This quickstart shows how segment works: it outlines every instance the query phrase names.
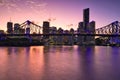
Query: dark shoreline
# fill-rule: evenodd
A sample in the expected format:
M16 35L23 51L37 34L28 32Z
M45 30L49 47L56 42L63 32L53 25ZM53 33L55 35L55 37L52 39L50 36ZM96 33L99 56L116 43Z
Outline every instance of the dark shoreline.
M7 39L0 40L0 47L5 46L6 48L6 46L10 47L8 46L13 47L23 47L36 46L52 46L50 45L59 46L75 46L73 45L82 46L107 46L114 47L112 46L119 47L120 47L120 44L109 44L111 43L108 44L103 43L105 44L101 43L103 42L98 42L100 41L93 43L95 44L89 44L91 43L87 44L88 43L80 44L75 43L71 44L70 43L58 44L53 44L43 41L40 42L39 40L35 40L33 39L31 40L27 38L5 38Z

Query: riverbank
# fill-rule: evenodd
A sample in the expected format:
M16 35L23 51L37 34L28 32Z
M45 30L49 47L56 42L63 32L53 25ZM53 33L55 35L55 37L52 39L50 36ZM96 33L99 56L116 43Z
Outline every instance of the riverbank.
M82 46L115 46L120 47L120 44L97 44L96 42L94 43L85 43L85 42L82 44L72 43L71 45L70 43L58 44L49 43L49 41L47 42L36 40L33 39L31 40L27 38L5 38L7 39L0 40L0 46L13 46L17 47L21 46L25 47L23 46L27 47L25 46L47 46L52 45L56 45L60 46L58 45L62 46L60 45L71 46L75 45Z

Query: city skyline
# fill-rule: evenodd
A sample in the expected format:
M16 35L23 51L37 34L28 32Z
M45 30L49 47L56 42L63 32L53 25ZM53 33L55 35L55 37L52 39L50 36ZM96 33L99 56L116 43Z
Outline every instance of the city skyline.
M78 27L78 23L82 21L83 21L83 9L88 8L90 8L90 19L96 21L96 28L102 27L105 26L110 23L118 20L119 22L119 16L120 18L119 12L120 12L118 8L119 5L118 5L120 1L114 1L100 0L102 1L92 0L90 1L86 0L82 1L84 0L21 0L0 0L0 12L1 10L0 19L0 29L2 29L6 30L6 26L7 22L11 20L12 22L17 23L22 23L27 20L31 20L37 24L41 25L42 26L43 21L50 21L51 25L52 26L56 26L57 28L61 27L64 29L68 29L72 28L76 29Z

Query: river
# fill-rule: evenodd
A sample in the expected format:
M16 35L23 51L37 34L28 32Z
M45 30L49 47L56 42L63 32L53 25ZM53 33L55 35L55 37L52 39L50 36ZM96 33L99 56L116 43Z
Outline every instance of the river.
M120 80L120 48L118 47L113 47L97 46L93 47L89 46L88 47L82 46L83 47L77 46L34 46L30 47L0 47L0 80Z

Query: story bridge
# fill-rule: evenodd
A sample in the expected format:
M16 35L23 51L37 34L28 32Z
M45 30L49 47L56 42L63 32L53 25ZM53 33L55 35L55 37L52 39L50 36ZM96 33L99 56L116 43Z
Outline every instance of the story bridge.
M29 30L25 33L31 33L28 35L32 36L77 36L75 35L80 36L87 36L85 37L90 36L94 36L94 37L98 36L99 38L107 41L107 43L120 43L120 22L118 21L113 22L106 26L96 29L95 32L90 33L92 32L82 33L81 34L76 32L77 33L71 33L73 34L67 33L62 33L56 34L52 33L46 34L42 34L43 28L43 27L36 24L28 20L27 21L21 24L20 27L25 29L26 31L28 27L30 30ZM26 35L28 34L21 34L22 35ZM17 35L21 35L19 34L17 34Z
M99 28L95 30L96 32L96 34L112 34L110 35L115 34L117 34L115 35L120 34L120 22L116 21L114 22L113 22L110 24L106 26Z
M50 36L77 36L75 35L80 36L95 36L96 37L97 36L101 39L105 39L110 41L108 42L119 42L120 44L120 22L118 21L113 22L110 24L106 26L96 29L94 33L89 32L91 33L86 32L88 33L80 33L82 34L75 32L77 33L71 33L73 34L69 33L62 33L56 34L52 33L46 34L42 34L43 28L43 27L36 24L35 23L28 20L24 22L25 23L20 24L20 28L25 30L25 33L23 34L0 34L0 36L29 36L30 39L32 35L32 37L36 37L39 36L37 37Z
M42 28L42 26L40 26L31 21L28 20L24 22L25 23L20 24L20 28L24 29L26 32L26 34L41 34Z
M99 28L95 30L97 35L98 34L101 35L99 34L103 35L107 35L105 36L101 36L100 39L103 39L110 43L116 43L120 44L120 22L118 21L114 21L116 22L113 22L110 24L106 26Z
M88 36L86 35L97 36L118 36L120 33L120 22L116 21L114 22L113 22L110 24L106 26L99 28L95 30L95 34L87 33L82 34L76 33L73 34L76 35L81 35ZM42 35L42 33L43 27L36 24L35 23L28 20L24 22L25 23L20 24L20 27L26 30L28 29L26 28L30 28L30 33L31 35L35 33L36 34ZM55 34L45 34L48 35L55 35ZM66 35L70 35L68 34L63 34ZM57 35L59 34L56 34L56 36ZM45 35L44 33L43 35Z
M77 33L77 32L72 35L81 35L82 37L82 35L85 36L101 36L106 37L104 36L108 37L107 36L109 37L110 36L114 37L112 36L119 36L120 34L120 22L117 21L113 22L110 24L106 26L96 29L94 33L96 34L92 34L90 31L90 33L86 32L88 33L80 33L82 34ZM35 23L28 20L26 21L20 25L20 27L26 30L29 29L27 33L27 30L25 34L15 34L18 35L26 35L28 33L32 36L47 35L71 35L71 34L68 33L64 34L66 33L62 34L63 33L59 34L52 34L54 33L46 34L42 34L43 28L43 27L36 24ZM12 34L7 34L10 35Z

